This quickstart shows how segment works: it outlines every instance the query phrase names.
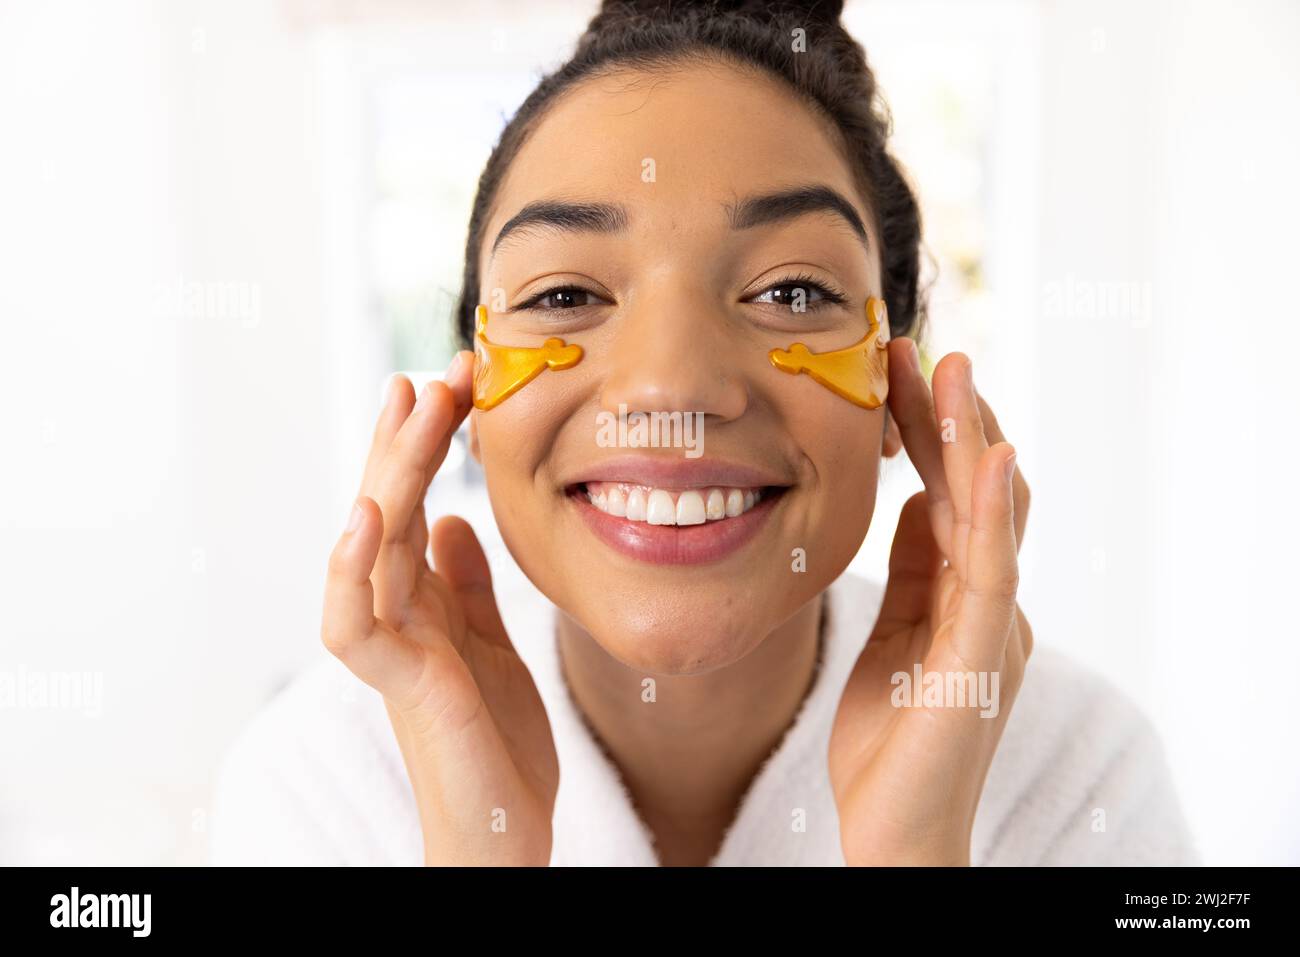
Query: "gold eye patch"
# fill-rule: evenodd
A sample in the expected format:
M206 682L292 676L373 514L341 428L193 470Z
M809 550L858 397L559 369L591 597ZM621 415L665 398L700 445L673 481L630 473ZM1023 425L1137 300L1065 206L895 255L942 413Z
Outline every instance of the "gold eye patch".
M485 337L489 311L483 304L476 308L476 327L474 343L475 359L473 378L473 403L476 409L491 410L530 382L546 369L562 370L570 368L577 364L583 356L583 349L575 344L567 344L560 338L550 337L539 347L515 347L492 343Z
M804 344L796 342L786 350L772 349L768 358L776 368L793 375L805 372L815 381L848 401L867 409L879 408L884 402L888 392L888 374L887 347L889 331L885 302L874 297L868 299L866 306L869 329L866 337L857 343L844 349L823 353L813 353Z

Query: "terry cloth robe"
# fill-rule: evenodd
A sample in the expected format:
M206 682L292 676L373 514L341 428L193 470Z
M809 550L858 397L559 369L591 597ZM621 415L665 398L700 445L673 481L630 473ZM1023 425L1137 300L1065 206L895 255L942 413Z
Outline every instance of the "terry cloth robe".
M1187 865L1199 862L1154 728L1127 697L1039 641L986 780L972 835L972 863L979 865ZM424 858L415 799L381 697L321 648L322 659L280 692L244 729L223 761L213 806L211 860L215 865L420 865ZM749 787L712 865L844 865L837 816L827 770L827 744L842 689L875 620L883 594L878 586L846 573L831 586L821 667L796 719ZM498 602L510 636L537 684L552 726L561 769L553 822L553 865L657 865L652 835L636 813L619 773L587 728L562 680L554 632L555 610L531 584L520 576L498 587Z

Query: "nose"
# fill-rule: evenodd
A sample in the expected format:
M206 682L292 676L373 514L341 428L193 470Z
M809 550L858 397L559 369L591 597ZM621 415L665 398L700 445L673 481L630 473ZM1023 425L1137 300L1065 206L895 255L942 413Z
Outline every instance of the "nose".
M725 422L742 416L748 403L748 387L735 356L734 330L706 296L671 293L662 287L652 295L638 297L635 304L629 303L618 318L618 328L608 359L608 369L600 394L601 408L617 414L621 405L629 412L699 412Z

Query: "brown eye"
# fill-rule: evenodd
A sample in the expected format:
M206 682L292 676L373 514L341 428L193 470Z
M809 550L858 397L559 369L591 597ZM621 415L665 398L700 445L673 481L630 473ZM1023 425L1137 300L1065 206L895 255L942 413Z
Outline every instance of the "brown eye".
M759 296L757 301L769 301L775 304L793 307L800 302L807 304L822 299L821 293L817 288L795 283L783 283L776 286L771 287ZM770 293L772 298L765 300L764 299Z
M545 291L532 298L519 309L535 309L543 311L554 311L572 309L595 304L597 297L592 293L579 287L565 286Z
M795 277L770 286L748 301L774 305L797 311L812 310L829 304L845 302L845 296L808 277Z

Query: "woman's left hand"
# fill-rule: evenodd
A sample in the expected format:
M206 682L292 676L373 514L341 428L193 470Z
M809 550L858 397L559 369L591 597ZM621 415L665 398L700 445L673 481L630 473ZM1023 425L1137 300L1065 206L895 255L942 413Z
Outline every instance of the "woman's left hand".
M834 723L829 750L830 777L838 809L843 852L849 865L969 865L973 823L984 782L1033 647L1030 628L1017 603L1019 549L1030 494L991 411L974 389L970 360L958 353L944 357L933 374L933 395L922 374L914 342L901 338L890 343L890 409L925 487L903 507L891 554L886 591L877 623L847 682ZM954 699L954 690L988 692L987 701Z

